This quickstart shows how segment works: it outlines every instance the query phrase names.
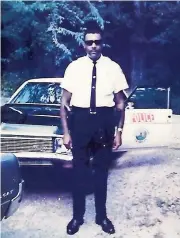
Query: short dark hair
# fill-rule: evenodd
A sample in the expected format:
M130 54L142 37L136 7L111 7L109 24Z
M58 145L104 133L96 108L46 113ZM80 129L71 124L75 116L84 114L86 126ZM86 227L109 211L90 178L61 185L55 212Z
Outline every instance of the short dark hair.
M96 33L100 34L103 39L103 31L100 27L96 21L92 20L91 21L87 21L85 24L84 37L84 39L86 35L89 34L94 33L92 34Z

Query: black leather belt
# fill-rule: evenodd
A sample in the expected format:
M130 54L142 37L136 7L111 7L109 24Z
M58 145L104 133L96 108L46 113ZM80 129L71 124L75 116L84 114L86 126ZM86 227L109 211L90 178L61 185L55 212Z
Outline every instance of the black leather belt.
M96 107L96 111L95 112L90 110L92 109L90 108L84 108L80 107L72 106L72 112L86 112L93 115L103 112L107 112L108 113L113 111L114 109L114 107Z

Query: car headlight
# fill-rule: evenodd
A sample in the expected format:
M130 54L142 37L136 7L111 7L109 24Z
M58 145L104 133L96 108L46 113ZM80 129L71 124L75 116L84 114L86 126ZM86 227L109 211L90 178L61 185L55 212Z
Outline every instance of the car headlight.
M55 138L54 141L54 152L57 153L65 154L70 155L71 153L71 151L67 149L66 148L63 144L63 139L61 138Z

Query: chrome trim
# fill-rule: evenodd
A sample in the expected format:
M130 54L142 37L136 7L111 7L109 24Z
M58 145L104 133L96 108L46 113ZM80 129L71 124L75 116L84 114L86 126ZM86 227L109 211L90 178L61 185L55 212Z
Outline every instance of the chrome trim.
M13 214L19 207L20 203L22 199L23 192L24 180L22 180L19 184L19 189L18 193L11 201L7 212L4 218L6 219L7 218Z
M31 137L23 136L19 137L13 136L4 136L2 137L1 138L1 151L4 152L10 152L15 153L27 151L30 152L43 152L52 153L53 151L53 142L51 137L44 138L38 137Z
M23 114L21 111L16 109L12 107L8 107L14 111L19 112L17 113Z
M41 159L45 161L48 160L59 160L72 161L73 157L72 154L68 153L60 153L62 154L54 153L37 152L21 152L19 153L14 153L15 156L19 159L25 160L28 159L33 159L31 160L38 159L36 160Z
M167 109L170 109L170 98L171 88L169 86L168 88L167 91L168 89L167 98Z
M47 117L60 118L60 116L46 115L44 115L40 114L42 115L34 114L34 116L43 117Z

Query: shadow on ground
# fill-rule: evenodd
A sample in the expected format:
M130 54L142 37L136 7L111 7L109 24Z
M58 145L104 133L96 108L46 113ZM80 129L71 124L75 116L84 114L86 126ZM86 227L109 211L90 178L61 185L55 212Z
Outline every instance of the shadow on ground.
M73 175L71 166L68 168L62 168L62 167L59 163L55 163L53 167L37 166L27 166L21 167L22 176L25 181L25 192L35 192L37 193L58 191L67 192L71 192L73 187ZM84 181L84 185L86 188L87 194L91 193L93 192L92 175L92 169L89 169L89 173L87 174L86 181ZM113 162L117 161L116 160L120 155L119 153L112 153L112 162L111 169L115 166L117 165ZM121 151L121 155L121 157L123 153Z
M73 176L72 169L65 169L57 166L55 167L42 167L38 166L40 167L23 167L21 168L22 176L25 182L25 193L35 193L39 194L49 192L47 193L60 192L71 192L73 187ZM85 186L86 186L86 190L87 194L92 193L91 172L91 170L88 175L87 173L87 178Z
M40 192L44 190L67 190L71 189L72 185L72 170L59 168L49 167L33 166L35 167L21 167L22 176L25 181L25 191L28 190L28 191L32 190L33 191Z
M41 167L43 166L35 167L21 167L22 176L25 181L25 192L36 193L40 194L46 192L71 192L73 187L73 175L72 168L63 168L57 164L53 167ZM110 170L117 169L122 169L134 167L147 166L153 166L158 165L164 163L162 159L158 158L142 157L138 158L134 158L127 160L121 161L121 156L125 153L115 153L113 156L111 165ZM86 177L85 181L82 181L82 186L84 186L87 194L93 193L92 173L92 169L89 169L89 172Z
M120 162L122 161L115 161L113 162L117 165L114 165L115 170L116 169L121 169L132 168L147 166L154 166L159 165L165 163L165 160L161 159L163 158L154 157L156 158L151 157L145 158L146 157L134 158L133 156L131 160L124 161Z

